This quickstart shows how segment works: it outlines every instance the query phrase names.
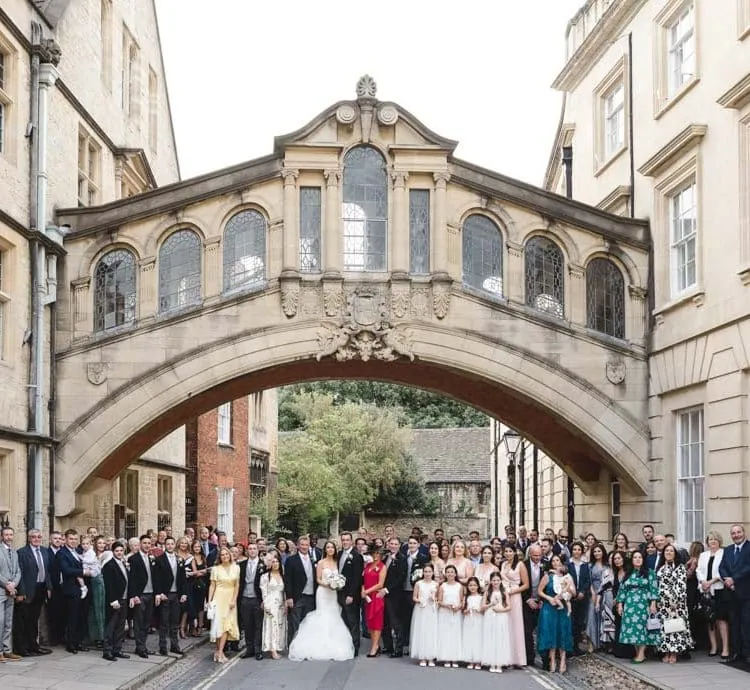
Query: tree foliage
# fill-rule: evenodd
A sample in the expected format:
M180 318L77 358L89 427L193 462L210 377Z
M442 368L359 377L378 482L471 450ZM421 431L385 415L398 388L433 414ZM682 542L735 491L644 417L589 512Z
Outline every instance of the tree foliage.
M420 428L484 427L489 424L487 416L475 409L458 401L418 388L374 381L356 380L303 383L281 389L279 404L279 428L282 432L304 428L305 411L300 409L300 394L307 394L314 399L321 396L330 398L335 406L353 403L371 405L393 411L400 425Z
M393 515L416 513L424 515L433 515L439 507L439 497L433 492L427 491L423 482L419 476L418 469L412 457L407 456L404 460L400 475L392 485L382 488L373 502L368 506L368 510L377 513Z

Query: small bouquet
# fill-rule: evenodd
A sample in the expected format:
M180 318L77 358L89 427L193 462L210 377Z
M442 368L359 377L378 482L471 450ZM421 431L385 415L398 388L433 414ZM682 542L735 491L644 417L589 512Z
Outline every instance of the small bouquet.
M414 584L423 578L423 570L421 567L417 567L412 571L411 576L411 583Z
M345 586L346 582L346 577L338 573L332 573L327 577L326 583L330 589L337 591L341 589Z

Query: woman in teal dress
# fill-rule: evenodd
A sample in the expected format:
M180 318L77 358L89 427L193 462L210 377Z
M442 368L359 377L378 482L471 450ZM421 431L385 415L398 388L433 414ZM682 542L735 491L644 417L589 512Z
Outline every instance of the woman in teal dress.
M560 673L566 673L567 653L573 652L572 619L567 607L560 597L561 590L560 581L563 575L563 565L559 556L555 555L551 559L549 572L541 579L538 589L538 594L543 603L537 627L537 646L542 659L546 653L549 658L549 671L554 673L556 664L556 652L559 652L560 661L559 666ZM574 590L570 595L575 596Z
M642 553L637 551L632 554L632 573L620 586L616 600L621 617L620 636L618 642L622 644L631 644L635 646L636 652L633 663L642 663L645 659L645 650L647 646L658 645L660 638L660 630L650 631L646 627L650 615L655 615L657 610L658 591L654 571L649 569Z

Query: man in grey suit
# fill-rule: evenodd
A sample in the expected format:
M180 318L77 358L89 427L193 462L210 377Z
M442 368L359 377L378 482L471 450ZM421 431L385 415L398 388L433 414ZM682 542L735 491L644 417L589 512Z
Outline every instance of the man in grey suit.
M15 598L18 594L17 588L21 579L21 573L17 555L13 548L14 530L9 527L4 527L1 532L0 553L0 663L7 661L13 661L22 658L12 652L12 634L13 612Z

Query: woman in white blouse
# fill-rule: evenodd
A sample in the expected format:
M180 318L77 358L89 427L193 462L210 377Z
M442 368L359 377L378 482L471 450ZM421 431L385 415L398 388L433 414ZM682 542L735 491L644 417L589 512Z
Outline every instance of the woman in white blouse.
M722 537L718 531L709 531L706 540L707 550L702 552L699 557L696 572L700 594L710 598L714 615L708 624L708 633L710 644L709 656L716 656L719 641L722 644L721 661L726 662L729 658L729 637L728 624L730 603L725 591L723 581L719 574L719 566L723 558Z

